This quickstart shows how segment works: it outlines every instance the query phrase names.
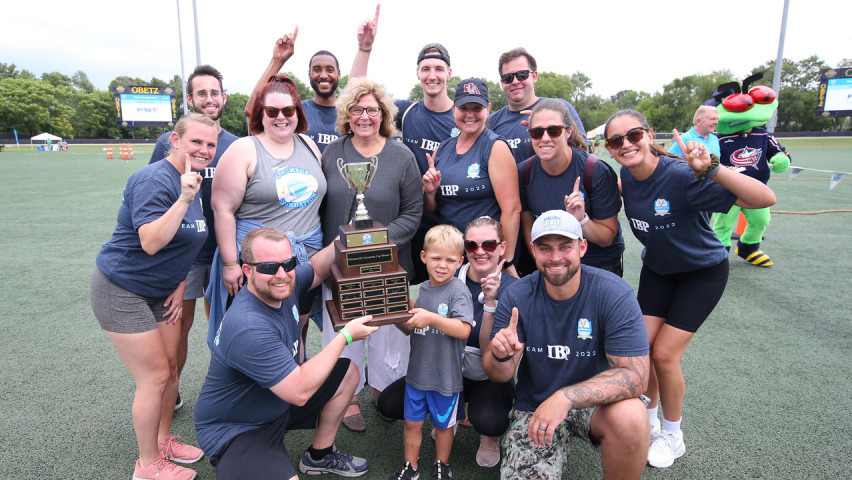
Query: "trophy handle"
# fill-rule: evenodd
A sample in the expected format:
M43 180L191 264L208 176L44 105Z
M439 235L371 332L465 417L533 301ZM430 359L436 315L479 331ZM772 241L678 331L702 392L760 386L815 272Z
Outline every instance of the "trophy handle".
M371 183L377 171L379 161L377 156L374 156L370 158L370 160L371 168L369 174L369 179L368 184Z
M340 174L343 178L346 184L351 188L352 188L351 182L345 173L345 162L343 158L338 158L337 161L337 167Z

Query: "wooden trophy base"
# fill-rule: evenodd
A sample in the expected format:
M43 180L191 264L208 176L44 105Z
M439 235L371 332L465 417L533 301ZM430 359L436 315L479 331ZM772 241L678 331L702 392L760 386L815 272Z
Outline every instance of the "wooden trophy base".
M366 325L373 326L380 326L405 322L413 316L406 312L403 314L394 314L390 315L386 314L377 319L372 320L366 323ZM340 313L336 310L333 300L326 300L326 306L334 331L338 331L347 325L352 320L344 320L340 317Z

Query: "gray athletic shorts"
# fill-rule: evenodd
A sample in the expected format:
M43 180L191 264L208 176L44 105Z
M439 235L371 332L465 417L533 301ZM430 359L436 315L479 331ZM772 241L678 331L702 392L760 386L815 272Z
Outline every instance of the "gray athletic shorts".
M141 296L126 290L110 282L107 278L96 266L92 273L90 286L91 302L94 313L102 328L107 331L117 333L141 333L156 329L159 322L167 320L162 316L168 309L163 306L165 298L151 298Z
M188 274L187 278L185 291L183 296L183 300L194 300L203 297L210 278L211 264L207 263L208 264L194 264Z
M501 465L501 480L537 478L544 480L562 480L564 466L567 462L572 437L578 437L592 444L589 434L591 420L595 407L584 409L571 409L566 418L556 429L553 436L553 442L545 447L536 447L526 431L534 412L517 410L513 409L510 413L510 426L502 441L503 453Z

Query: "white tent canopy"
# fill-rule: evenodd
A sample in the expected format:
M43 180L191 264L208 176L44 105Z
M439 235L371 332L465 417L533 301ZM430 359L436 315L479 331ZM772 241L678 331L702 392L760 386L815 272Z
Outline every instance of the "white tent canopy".
M45 141L49 140L54 141L61 141L62 139L63 138L45 132L41 134L31 137L31 144L33 140L34 141Z
M605 124L603 124L590 131L587 131L587 138L589 139L593 139L597 137L599 135L603 135L604 131Z

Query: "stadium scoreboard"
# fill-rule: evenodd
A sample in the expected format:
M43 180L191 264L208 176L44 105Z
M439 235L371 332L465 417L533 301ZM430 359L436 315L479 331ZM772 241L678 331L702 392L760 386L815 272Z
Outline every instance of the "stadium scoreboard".
M153 126L166 127L173 127L177 119L177 110L176 93L173 87L165 86L129 86L119 85L114 88L115 111L118 125L126 127L148 127Z
M816 114L817 118L835 117L845 117L852 116L852 68L839 68L837 69L824 69L820 71L820 81L818 91L818 102L816 110Z

